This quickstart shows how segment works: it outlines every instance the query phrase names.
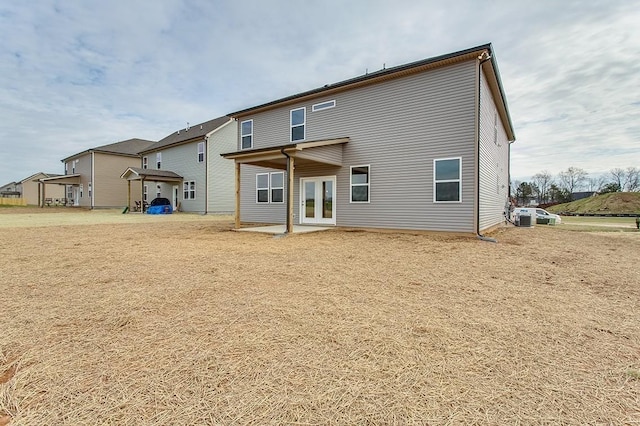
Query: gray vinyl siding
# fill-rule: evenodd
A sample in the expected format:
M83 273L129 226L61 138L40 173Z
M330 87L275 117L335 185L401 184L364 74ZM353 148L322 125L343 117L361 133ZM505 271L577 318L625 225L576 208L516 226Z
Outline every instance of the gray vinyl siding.
M509 184L508 180L509 176L509 142L501 120L496 108L495 102L484 74L482 74L480 93L481 95L480 132L481 143L480 148L480 231L497 225L505 220L504 214L508 198Z
M203 213L205 210L205 204L206 184L205 180L206 172L206 161L198 162L197 144L204 139L172 147L166 147L159 151L155 151L146 155L149 159L148 169L157 169L156 164L156 153L161 152L162 158L161 169L174 172L183 177L185 182L196 181L196 196L195 200L184 200L183 183L145 181L149 186L149 203L156 197L156 185L159 184L161 188L161 197L173 200L173 188L175 185L179 186L179 201L181 205L181 210L187 212L198 212Z
M290 143L289 113L291 109L306 107L306 141L347 137L351 140L342 147L342 167L321 166L316 168L296 167L294 195L296 199L295 214L299 213L298 188L300 176L337 175L336 213L338 226L436 230L462 232L474 232L475 176L475 136L476 94L475 61L470 61L343 92L243 117L239 121L253 118L254 148L262 148ZM462 157L462 203L433 203L433 159ZM350 203L350 165L371 165L370 204ZM242 196L241 221L281 223L284 214L279 215L280 209L247 203L247 199ZM311 112L312 104L336 99L336 107L318 112ZM255 193L255 171L249 179L242 173L242 190Z
M242 222L253 223L285 223L286 219L286 204L287 190L286 186L287 176L284 172L285 180L284 203L257 203L256 196L256 174L276 172L283 172L280 170L249 165L241 165L241 203L240 216Z
M221 157L220 154L233 151L235 149L237 136L237 127L235 122L231 122L214 132L208 139L207 151L208 173L208 189L207 212L212 213L233 213L235 210L235 176L234 163Z

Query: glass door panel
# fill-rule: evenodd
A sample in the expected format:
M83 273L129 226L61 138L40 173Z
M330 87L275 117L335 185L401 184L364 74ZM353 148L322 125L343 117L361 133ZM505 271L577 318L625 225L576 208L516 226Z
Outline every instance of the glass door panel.
M316 181L305 181L304 186L304 218L315 219L316 215L315 216Z

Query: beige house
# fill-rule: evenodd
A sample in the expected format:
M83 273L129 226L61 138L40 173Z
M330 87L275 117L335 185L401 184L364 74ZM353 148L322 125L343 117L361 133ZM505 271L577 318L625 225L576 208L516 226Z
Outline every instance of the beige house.
M139 152L145 150L155 142L139 139L131 139L86 150L63 159L65 175L40 179L43 189L42 201L53 198L49 193L49 187L55 184L65 188L65 204L68 205L89 208L119 208L127 205L128 183L120 178L123 169L130 167L137 167L140 163ZM141 187L131 189L140 192ZM132 185L139 185L139 182L133 182Z
M39 172L24 179L19 183L22 198L26 201L27 205L40 205L43 199L42 192L43 188L39 180L47 178L59 177L61 175ZM65 187L58 185L48 185L46 189L47 196L50 200L51 205L59 204L61 199L65 198Z

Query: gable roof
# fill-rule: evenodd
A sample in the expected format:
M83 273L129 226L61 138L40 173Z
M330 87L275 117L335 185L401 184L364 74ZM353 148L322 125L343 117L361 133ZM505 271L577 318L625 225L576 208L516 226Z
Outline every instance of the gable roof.
M37 182L40 178L45 178L61 176L61 174L54 174L42 172L39 172L21 180L20 183L24 183L29 181L33 181Z
M62 159L61 161L65 162L70 159L89 153L94 152L133 157L138 157L138 153L155 143L154 141L135 138L101 146L89 149Z
M160 181L171 182L182 181L183 177L172 171L164 170L144 169L136 167L129 167L121 174L121 178L129 180L138 180L151 179L155 181Z
M491 43L460 51L434 57L369 73L333 84L328 84L321 87L248 108L228 114L230 117L236 118L305 100L340 92L393 79L439 67L470 60L479 60L479 56L484 52L488 53L491 60L482 65L489 81L489 86L494 93L500 114L505 126L509 140L515 140L515 135L507 104L504 90L501 81L496 59ZM490 67L485 66L490 63Z
M223 116L211 120L188 127L184 129L180 129L141 151L138 153L143 154L159 150L168 147L182 144L192 142L199 139L203 139L209 133L217 129L232 120L229 116Z

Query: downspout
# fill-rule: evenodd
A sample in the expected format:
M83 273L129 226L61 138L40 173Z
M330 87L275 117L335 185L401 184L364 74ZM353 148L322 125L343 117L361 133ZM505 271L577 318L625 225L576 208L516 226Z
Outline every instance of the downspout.
M289 191L294 190L287 185L287 190L286 213L286 221L284 235L288 234L288 230L290 226L290 219L291 215L289 214L291 208L289 200L290 199L289 195ZM287 182L289 182L290 171L291 157L285 152L285 148L281 148L281 152L287 159L287 165L286 169L287 175Z
M477 153L476 174L477 172L476 180L477 184L476 199L476 232L477 238L483 241L494 242L495 244L498 240L482 235L480 232L480 154L481 132L481 92L482 70L482 64L492 59L488 51L485 50L478 58L478 71L477 78L478 82L477 93L478 97L477 114Z
M90 205L90 209L94 209L95 185L95 160L94 156L95 154L92 150L91 155L91 184ZM87 188L87 192L88 190L90 188Z
M205 172L205 182L204 189L205 187L204 204L204 215L208 214L208 189L209 163L208 140L209 139L206 134L204 137L204 150Z

